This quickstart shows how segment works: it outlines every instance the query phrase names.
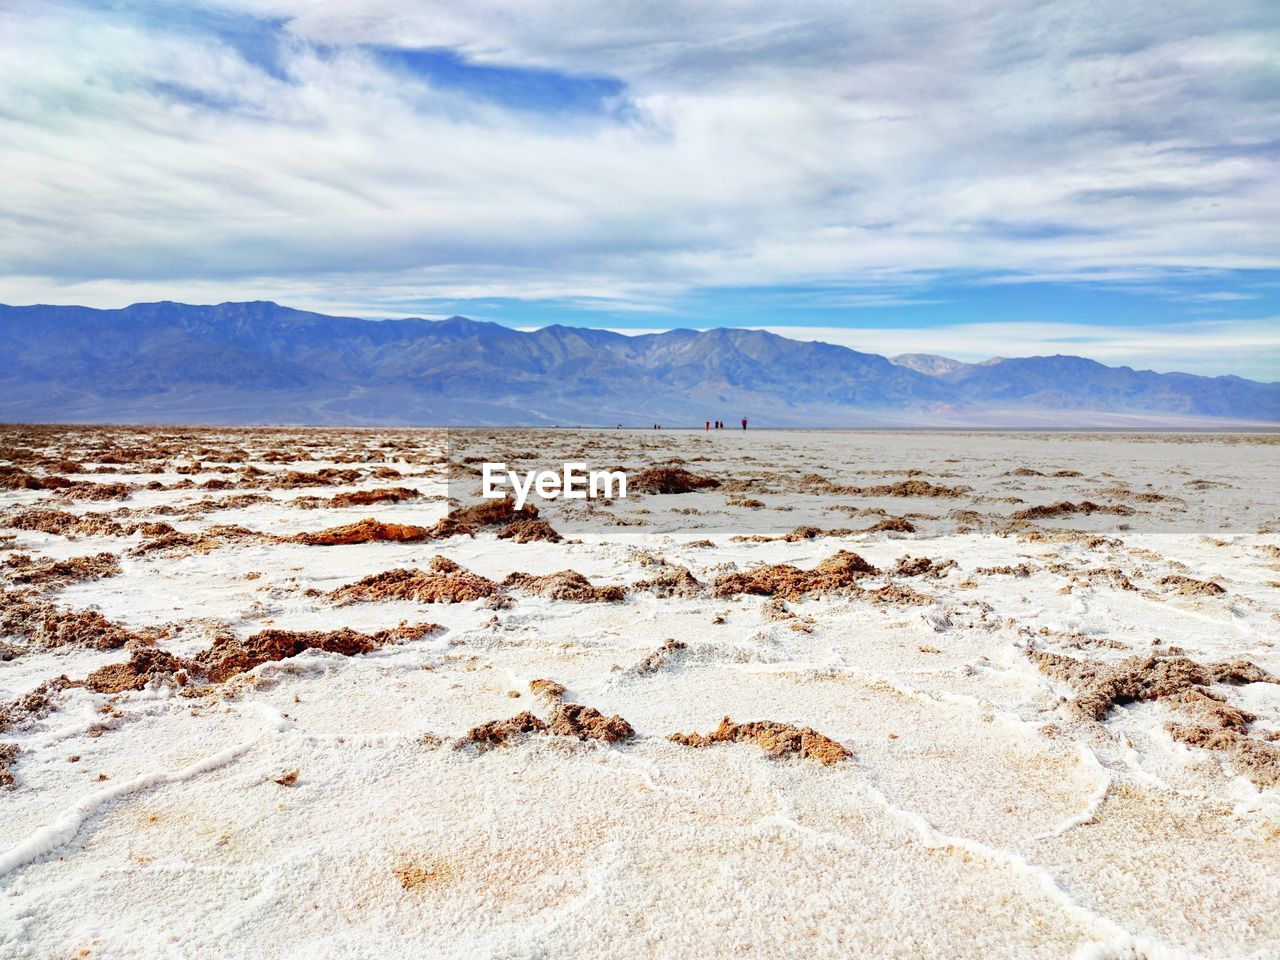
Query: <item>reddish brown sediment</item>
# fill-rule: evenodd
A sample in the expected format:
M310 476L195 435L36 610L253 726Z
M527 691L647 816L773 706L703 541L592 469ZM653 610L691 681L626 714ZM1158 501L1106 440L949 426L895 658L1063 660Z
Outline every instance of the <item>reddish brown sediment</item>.
M498 746L504 746L514 739L530 734L545 733L548 725L533 713L524 711L509 719L489 721L471 728L459 742L459 746L473 744L483 749Z
M132 640L144 643L150 640L104 617L96 611L73 611L38 598L34 591L16 591L0 590L0 635L10 635L25 638L34 645L47 648L75 645L98 649L117 649Z
M916 527L907 519L900 517L890 517L880 521L865 529L863 533L890 532L912 533L916 531Z
M648 654L632 668L631 672L637 675L652 674L678 659L687 649L687 644L673 638L669 638L656 649Z
M24 564L8 577L15 584L50 586L63 586L73 583L104 578L119 574L121 570L117 557L108 551L93 555L74 557L66 560Z
M303 532L285 540L312 546L350 545L377 542L419 542L437 537L435 530L418 526L383 522L371 518L352 523L315 532Z
M915 577L923 576L934 578L944 576L948 571L957 567L956 561L949 559L938 562L926 556L912 557L908 554L898 559L891 573L896 576Z
M827 765L838 763L850 758L853 754L841 744L812 729L769 721L756 721L738 724L725 716L717 729L708 734L690 733L673 733L667 738L671 741L686 746L702 748L717 743L755 743L771 757L800 756Z
M717 596L726 597L742 594L777 596L786 599L797 599L807 594L821 594L841 591L855 585L860 578L877 573L876 569L854 552L841 551L807 571L788 564L778 564L744 572L723 575L715 581L714 591Z
M1187 576L1175 574L1163 577L1156 583L1160 586L1176 589L1179 594L1190 596L1218 596L1226 593L1226 589L1216 582L1195 579Z
M0 790L12 790L16 788L16 779L11 769L20 751L18 745L14 743L0 743Z
M191 672L197 666L193 662L179 658L153 647L141 647L131 651L129 660L123 663L110 664L91 672L85 680L74 683L99 693L111 694L142 689L153 680L172 681L184 686Z
M91 513L79 515L64 511L41 508L30 508L4 517L0 524L8 528L61 535L110 536L122 536L130 531L114 520L100 513Z
M430 572L414 568L398 568L372 575L332 591L328 597L338 604L398 600L411 600L421 603L450 603L471 601L488 597L498 589L498 585L488 578L469 572L443 557L437 557L432 562Z
M235 675L249 671L262 664L292 658L307 650L316 650L349 656L371 652L393 639L386 634L371 636L346 628L330 631L292 631L273 629L262 631L242 640L230 635L219 636L209 648L194 659L206 673L211 682L220 683Z
M555 735L576 737L581 740L598 740L608 743L614 743L632 739L636 733L628 721L617 715L605 716L595 708L579 704L561 703L554 710L547 731Z
M719 487L721 482L714 478L694 474L682 467L674 466L662 466L645 469L629 476L627 485L628 493L664 494L677 494Z
M395 503L419 498L421 494L417 491L406 487L392 487L343 493L339 493L327 501L322 501L323 505L335 508L357 506L364 506L388 502Z
M1089 515L1099 513L1123 516L1131 516L1134 511L1122 505L1101 505L1087 500L1076 503L1062 501L1054 504L1035 506L1014 512L1009 516L1015 520L1027 520L1042 519L1081 514Z
M706 591L703 584L696 579L686 567L678 566L669 569L665 569L653 577L638 581L632 585L635 590L652 592L661 598L678 597L691 597L700 595Z
M580 573L573 570L564 570L552 574L541 576L518 572L510 574L502 583L502 588L512 588L558 600L577 602L618 602L625 598L625 588L620 586L595 586Z
M566 692L565 686L553 680L544 678L538 678L529 682L529 690L537 697L549 703L560 701Z
M521 520L532 520L538 518L538 509L532 505L527 505L517 510L514 502L510 497L501 499L486 499L467 507L451 511L446 518L454 524L467 527L491 526L501 524L509 524Z
M74 684L65 675L43 682L33 690L15 700L0 706L0 733L28 720L43 718L56 709L55 699L56 695Z
M498 531L497 536L501 539L509 539L517 543L525 543L538 541L555 542L560 542L563 538L544 518L518 520L511 522Z
M1164 656L1154 655L1129 657L1114 665L1070 657L1046 651L1032 651L1029 655L1043 673L1069 684L1079 692L1069 704L1074 713L1084 718L1101 721L1114 706L1127 703L1171 698L1175 706L1182 695L1191 691L1207 692L1201 689L1212 683L1237 685L1255 682L1280 682L1254 664L1241 660L1203 665L1181 655Z

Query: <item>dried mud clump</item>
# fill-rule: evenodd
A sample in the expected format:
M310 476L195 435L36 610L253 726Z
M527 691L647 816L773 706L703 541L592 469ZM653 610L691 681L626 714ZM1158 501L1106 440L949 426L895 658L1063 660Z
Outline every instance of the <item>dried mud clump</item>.
M418 498L420 495L418 491L404 487L395 487L360 491L337 494L324 505L336 508L358 506L365 506L382 503L395 503Z
M2 743L0 747L0 789L12 790L16 788L16 779L11 768L19 753L19 747L13 743Z
M1096 513L1112 514L1122 516L1131 516L1134 511L1130 508L1120 505L1100 505L1087 500L1076 503L1065 501L1047 505L1041 505L1017 511L1011 514L1011 520L1029 520L1046 519L1081 514L1090 515Z
M800 756L827 765L835 764L851 758L852 753L841 744L811 729L768 721L757 721L738 724L725 716L717 729L708 734L688 733L674 733L667 738L671 741L689 747L704 747L718 743L755 743L771 757Z
M330 599L339 604L382 601L409 600L421 603L447 603L466 602L485 598L495 593L498 587L492 580L466 570L443 557L433 559L429 572L414 568L398 568L372 575L332 591L329 595Z
M1214 750L1225 754L1234 767L1246 776L1259 788L1268 788L1280 785L1280 748L1274 743L1261 740L1231 728L1206 725L1188 725L1169 723L1166 727L1167 732L1177 741L1203 749Z
M914 479L895 483L865 487L854 487L842 488L842 492L853 495L866 496L920 497L950 499L958 498L971 490L966 486L957 486L951 487L936 485L924 480Z
M653 592L660 598L700 596L704 591L703 585L686 567L678 566L663 571L654 577L638 581L634 585L634 589Z
M865 529L865 533L887 532L914 533L917 528L907 519L900 517L890 517L882 520Z
M41 719L56 710L55 696L72 684L65 675L43 682L30 692L14 701L0 706L0 733L31 719Z
M544 678L531 680L528 687L533 695L546 702L550 703L560 701L566 692L565 686L553 680Z
M382 522L370 518L354 523L315 532L303 532L289 539L293 542L314 546L350 545L377 542L419 542L436 536L431 529L412 525Z
M1 591L0 596L0 635L23 637L38 646L50 648L69 646L80 646L101 650L122 648L130 641L146 642L142 637L93 611L79 611L67 610L51 603L37 599L32 591Z
M1204 581L1181 575L1170 575L1162 578L1157 582L1159 586L1176 589L1179 594L1189 596L1215 596L1225 594L1226 590L1218 583L1210 581Z
M298 632L274 629L262 631L243 640L227 635L218 637L210 648L196 658L212 682L220 683L235 675L249 671L262 664L292 658L308 650L316 650L350 656L371 652L381 646L387 637L366 635L347 628L333 631L306 631Z
M542 576L518 572L510 574L502 583L503 588L512 588L558 600L576 602L619 602L625 598L625 588L618 586L595 586L580 573L573 570L565 570Z
M193 664L156 648L143 647L133 650L127 662L107 665L93 672L79 684L98 693L111 694L142 689L153 681L173 681L184 686Z
M117 575L122 571L115 555L109 552L103 552L95 555L75 557L66 560L21 566L10 578L13 583L49 586L60 586Z
M659 647L648 654L632 668L632 673L636 675L644 675L656 672L682 656L687 649L687 643L671 638L663 642Z
M446 520L462 527L474 527L510 524L522 520L532 520L538 518L538 511L535 506L527 505L517 510L514 502L510 497L502 499L488 499L467 507L454 510L447 515Z
M694 474L682 467L674 466L664 466L645 469L628 478L628 491L651 494L678 494L719 487L721 482L713 478Z
M9 516L3 520L3 525L11 528L58 535L115 536L124 536L128 532L121 524L99 513L91 513L80 515L58 510L33 508Z
M595 708L579 704L562 703L555 708L548 729L554 735L576 737L581 740L598 740L609 744L634 739L635 731L627 721L618 715L605 716Z
M1236 685L1257 682L1280 682L1251 662L1239 660L1203 665L1184 656L1132 656L1112 665L1069 657L1046 651L1033 651L1030 656L1042 672L1077 689L1077 695L1069 704L1074 713L1086 719L1102 721L1114 706L1133 702L1167 700L1173 705L1189 703L1188 694L1200 694L1216 700L1204 687L1213 683Z
M471 728L459 742L459 746L473 744L482 750L506 745L511 741L530 734L541 734L547 732L547 724L533 713L525 711L509 719L490 721Z
M497 536L501 539L509 539L521 544L535 541L560 542L562 537L546 520L539 518L514 521L498 531Z
M905 555L898 559L891 573L897 576L914 577L921 576L935 578L943 576L950 570L958 566L954 560L935 561L927 556L915 557Z
M856 553L840 551L808 571L788 564L779 564L739 573L726 574L716 580L714 590L716 596L729 597L741 594L775 596L785 599L798 599L808 594L822 594L840 591L855 586L860 578L877 573L876 569Z

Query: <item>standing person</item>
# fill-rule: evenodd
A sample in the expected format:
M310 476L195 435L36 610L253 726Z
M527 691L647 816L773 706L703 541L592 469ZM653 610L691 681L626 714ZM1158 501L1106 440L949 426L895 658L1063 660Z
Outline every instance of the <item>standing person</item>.
M709 432L711 425L711 421L707 420L706 422L705 420L705 432Z
M748 419L744 416L741 421L741 425L743 430L747 430L748 424Z

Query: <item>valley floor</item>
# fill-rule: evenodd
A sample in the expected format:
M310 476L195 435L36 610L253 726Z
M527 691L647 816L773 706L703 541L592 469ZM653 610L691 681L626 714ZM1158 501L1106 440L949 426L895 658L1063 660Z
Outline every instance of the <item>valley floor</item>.
M908 434L839 432L417 431L6 427L0 430L0 792L0 954L6 957L825 957L1280 958L1280 491L1277 435ZM626 468L636 490L626 500L540 503L537 519L448 500L473 491L479 458L531 465L570 459Z

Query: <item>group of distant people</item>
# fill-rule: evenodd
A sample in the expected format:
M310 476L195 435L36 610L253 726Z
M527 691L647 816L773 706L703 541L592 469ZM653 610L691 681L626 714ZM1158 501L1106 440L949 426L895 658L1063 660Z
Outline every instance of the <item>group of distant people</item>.
M726 429L724 421L716 420L705 420L705 430L709 432L713 428L717 430ZM744 417L740 421L742 430L747 430L748 426L748 418ZM662 428L661 423L654 423L651 429L658 430ZM619 423L617 429L623 429L623 424Z

